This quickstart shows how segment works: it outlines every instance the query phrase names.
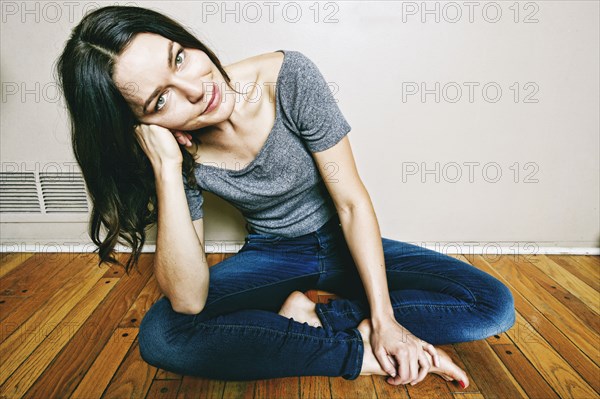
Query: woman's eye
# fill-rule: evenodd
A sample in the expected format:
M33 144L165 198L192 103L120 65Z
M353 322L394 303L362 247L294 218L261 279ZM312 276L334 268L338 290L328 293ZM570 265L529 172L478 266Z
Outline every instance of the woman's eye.
M160 110L164 105L164 95L160 95L157 100L154 111L156 112L160 111Z
M184 61L185 57L183 53L184 49L180 49L177 53L175 61L176 65L179 66ZM165 101L164 100L164 95L161 95L157 100L154 111L157 112L161 110L164 105Z
M176 60L176 65L180 65L183 61L185 58L185 56L183 54L183 49L179 50L176 56L175 62ZM180 60L182 61L179 61Z

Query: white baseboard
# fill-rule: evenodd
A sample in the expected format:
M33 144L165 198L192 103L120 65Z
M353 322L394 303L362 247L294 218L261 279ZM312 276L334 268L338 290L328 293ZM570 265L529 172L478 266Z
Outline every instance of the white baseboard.
M408 243L446 254L483 255L487 256L518 255L537 255L541 254L550 255L600 255L600 247L577 247L543 246L534 242L490 243L483 245L477 245L468 242L460 243L456 242L448 243L421 243L408 241ZM5 241L0 244L0 252L67 253L91 253L97 249L93 243L47 242L11 242ZM244 243L243 241L206 241L205 246L205 253L237 253ZM154 253L156 248L154 244L144 245L142 253ZM118 245L115 252L132 252L129 248Z

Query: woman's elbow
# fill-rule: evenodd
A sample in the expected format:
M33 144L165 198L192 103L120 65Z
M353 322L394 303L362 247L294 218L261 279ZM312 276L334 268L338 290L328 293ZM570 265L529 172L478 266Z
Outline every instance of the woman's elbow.
M196 297L188 297L173 299L169 298L171 302L173 310L178 313L190 315L195 315L200 313L204 308L206 303L208 291L208 287L204 287L206 288L200 290L200 295Z
M198 314L203 310L205 305L205 301L192 301L184 303L173 302L172 307L175 312L190 315L194 315Z

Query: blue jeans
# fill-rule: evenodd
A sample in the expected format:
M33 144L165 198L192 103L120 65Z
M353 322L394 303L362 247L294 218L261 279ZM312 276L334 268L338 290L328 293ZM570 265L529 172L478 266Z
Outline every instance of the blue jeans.
M138 337L140 353L144 361L161 369L180 374L223 380L249 380L309 375L338 376L351 380L360 376L364 346L356 325L371 315L364 289L343 234L338 214L331 219L314 232L291 238L249 232L239 253L209 268L210 276L208 299L204 308L199 314L191 315L174 312L167 297L163 296L151 307L142 320ZM416 336L434 345L480 340L507 330L515 324L514 299L509 289L494 277L458 259L418 246L382 237L389 292L396 320ZM323 327L314 327L277 314L288 295L295 290L305 291L311 289L325 290L343 297L315 307Z

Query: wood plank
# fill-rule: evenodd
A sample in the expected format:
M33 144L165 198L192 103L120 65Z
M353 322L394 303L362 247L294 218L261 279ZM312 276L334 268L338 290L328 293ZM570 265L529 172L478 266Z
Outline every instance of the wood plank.
M386 377L377 375L373 375L372 377L374 388L376 394L379 399L410 399L406 386L407 385L403 385L395 386L390 384L386 382ZM426 379L431 377L427 376Z
M596 313L588 306L588 301L582 301L576 296L572 295L572 288L564 288L560 281L551 278L553 273L549 270L541 270L536 267L520 267L524 264L519 263L520 270L532 280L536 282L542 287L564 306L568 308L587 326L591 329L596 332L600 331L600 319ZM558 269L562 271L560 272L571 275L559 266L548 259L548 269ZM582 282L580 283L588 288L591 295L595 296L596 300L600 302L600 294ZM545 260L539 260L538 263L542 264L546 262ZM543 269L547 269L544 265Z
M119 328L128 328L135 327L139 328L141 321L146 313L151 307L162 295L160 288L154 275L153 274L132 305L119 323Z
M509 286L513 287L513 294L517 291L522 295L549 320L582 350L596 365L600 364L600 355L597 349L597 343L600 338L598 334L582 323L580 319L569 309L564 306L550 294L527 276L520 268L529 266L526 264L516 264L508 259L502 258L492 264L486 262L478 256L476 257L479 261L475 262L478 267L484 262L497 272L497 274L502 276Z
M535 368L522 353L520 349L513 344L500 344L491 346L494 351L530 398L559 399L559 397L556 393Z
M155 398L148 394L157 370L155 367L147 363L141 358L137 337L136 337L131 347L110 382L103 394L100 398L104 399L113 398ZM178 385L181 382L177 380L157 380L160 381L173 382Z
M181 384L181 380L159 380L155 379L152 383L149 391L146 398L157 399L176 399L178 396L178 392ZM206 398L203 394L201 398Z
M512 289L517 311L517 320L515 326L507 332L514 343L546 379L550 383L544 373L548 366L542 361L535 360L545 356L544 352L549 351L554 352L554 348L559 352L568 365L564 367L561 362L561 367L567 369L571 368L577 371L579 376L597 392L600 388L600 381L598 377L598 367L561 331L553 324L519 292ZM473 264L481 270L497 278L508 286L507 273L502 275L477 255L473 260ZM555 373L553 369L548 372ZM555 391L560 392L555 386Z
M40 278L45 282L51 279L58 266L55 260L51 261L47 261L46 254L36 254L23 261L19 267L14 269L0 279L0 295L5 296L15 295L20 296L30 296L36 288L41 286Z
M335 399L340 398L344 399L348 398L377 399L374 387L372 376L368 375L361 375L354 380L349 380L339 377L329 377L332 398Z
M0 384L4 383L7 379L36 348L44 341L69 313L90 291L97 283L104 273L103 269L87 268L82 268L75 276L54 293L52 297L31 316L28 320L9 336L4 339L0 346L0 359L2 359L2 367L0 367ZM114 285L114 280L104 279L110 284Z
M305 292L304 293L310 300L316 303L318 303L319 299L319 296L317 290L313 289L312 289Z
M600 280L600 256L586 256L570 255L569 258L577 263L579 268L596 281Z
M94 311L82 327L45 372L35 383L26 394L25 398L56 397L66 397L70 396L106 343L112 335L123 315L129 308L145 285L152 272L152 266L153 254L142 253L140 257L140 268L144 274L127 278L121 278L105 299Z
M418 384L413 386L409 384L405 385L411 399L454 399L445 381L441 376L433 374L429 374L425 379Z
M106 265L109 269L107 270L105 276L103 277L127 277L127 274L125 272L124 268L120 266L112 264L106 264ZM127 260L127 256L124 254L120 254L116 257L124 264Z
M598 274L600 269L600 256L594 255L569 255L569 257L582 265L589 265L590 269L594 274Z
M278 378L257 380L256 383L254 399L276 398L285 399L298 399L300 390L299 381L299 377L286 377L284 378Z
M453 393L453 395L454 399L486 399L482 394L478 393ZM540 398L538 399L542 399L544 398Z
M225 388L223 394L223 399L254 399L254 394L256 382L254 381L226 381Z
M337 295L333 294L320 294L318 297L318 302L321 303L327 303L331 300L335 300L341 298Z
M182 380L183 376L166 370L160 369L158 369L155 379L177 379Z
M109 284L105 283L106 279L100 279L87 296L80 301L62 321L62 325L54 329L51 333L18 368L10 376L4 384L0 385L0 397L15 398L21 398L26 392L44 372L55 358L68 343L71 338L77 334L88 317L106 297L118 282L114 280ZM54 384L61 384L58 380Z
M569 339L573 339L573 333L562 331L545 317L545 309L539 309L525 298L537 297L541 291L555 300L560 306L557 313L566 309L582 322L582 326L598 335L598 321L585 302L575 295L569 301L559 296L570 296L573 286L563 287L559 280L586 286L583 290L588 297L592 291L597 296L597 289L589 283L594 279L589 274L598 259L580 260L585 266L579 267L577 262L569 258L568 269L553 259L548 267L560 267L559 271L548 272L529 262L528 268L522 268L517 260L513 267L520 270L519 277L524 276L530 281L522 282L520 288L527 288L530 283L538 290L529 294L518 291L507 281L503 280L504 268L500 272L490 265L488 272L505 282L513 292L518 310L517 323L511 330L477 342L487 346L517 389L522 396L552 398L561 397L586 398L591 394L599 398L598 367ZM301 397L305 398L322 397L359 397L400 398L405 399L412 398L449 397L463 399L478 399L498 396L490 396L476 385L480 378L471 374L471 366L467 367L462 361L464 343L450 345L452 350L469 374L471 384L465 393L456 383L448 382L437 376L429 376L417 386L390 386L382 376L362 376L358 378L369 378L372 384L365 397L365 387L355 386L357 381L347 381L340 377L288 377L297 380L297 391L295 396L289 386L280 385L280 379L262 380L263 385L258 387L255 381L218 381L178 375L155 369L150 380L143 372L129 370L118 380L111 382L103 397L176 397L180 399L190 397L248 398L256 396L275 397ZM34 397L32 388L45 379L50 381L43 371L56 372L57 368L53 362L63 362L67 359L60 350L67 351L72 344L68 339L77 340L81 331L75 330L59 347L55 347L59 334L47 336L7 380L8 386L16 387L17 396L10 396L11 392L5 390L6 383L0 387L0 396L15 397ZM132 328L136 332L143 315L158 298L159 288L154 278L150 275L127 311L123 310L119 318L107 318L112 324L112 335L118 327ZM45 287L38 283L36 290L23 292L14 291L12 295L0 297L0 314L5 303L11 309L35 306L29 316L40 312L44 306L49 314L54 312L46 302L39 299ZM62 363L68 377L57 384L71 384L69 375L77 374L81 375L66 392L72 392L71 397L79 397L77 391L85 387L87 375L100 374L92 371L102 355L112 358L104 353L113 345L107 340L96 353L93 346L79 346L79 350L92 350L92 363L86 372L69 370L69 364ZM337 296L330 293L314 290L311 298L324 302ZM139 350L131 344L125 361L135 366L135 360L128 358L137 350L138 361L149 367L139 356ZM26 317L21 323L5 330L3 321L1 334L7 338L26 322ZM107 305L99 302L80 317L86 317L96 309ZM76 308L91 295L91 291L67 315L76 313ZM69 397L60 395L65 389L57 387L57 396L42 395L44 397ZM76 361L86 367L86 362L80 363L79 353L71 351ZM22 273L16 266L5 275L9 277L14 273ZM123 275L123 280L140 277L135 273L130 276ZM114 294L108 290L105 302L109 302ZM65 289L63 281L53 286L57 289ZM362 396L353 396L343 391L359 392ZM114 356L116 364L123 358L122 354ZM87 328L83 318L77 328ZM96 334L87 334L89 340L96 339ZM587 314L581 311L582 306L588 308ZM103 276L112 275L106 269ZM49 299L57 292L52 293L44 298ZM33 344L25 339L25 346ZM456 345L462 348L460 352L455 349ZM119 374L124 371L120 365ZM332 391L330 384L336 385ZM0 357L3 352L0 344ZM50 284L57 281L49 279ZM442 384L430 384L437 381ZM455 255L460 259L463 255ZM142 375L140 383L138 375ZM14 305L18 303L29 305Z
M454 344L454 346L464 363L466 367L471 381L476 380L480 391L486 399L523 398L528 398L520 386L485 340L478 340Z
M6 262L7 257L9 257L16 254L23 253L25 252L17 252L18 246L14 246L11 250L0 252L0 266L4 263Z
M331 391L330 387L329 378L324 376L305 376L300 378L300 399L331 399Z
M570 273L574 275L597 291L600 291L600 270L594 270L586 265L580 264L576 259L582 257L572 257L564 255L544 255L546 257L562 267Z
M207 253L206 256L207 262L209 267L211 267L219 263L224 260L225 260L225 253Z
M100 397L110 382L116 371L130 349L138 332L137 328L117 328L109 341L95 360L76 389L70 397L72 399L83 399L96 398Z
M536 368L537 370L557 393L562 397L587 399L596 395L594 389L584 381L578 373L548 344L546 340L533 329L536 335L534 340L531 340L526 343L516 343L523 353ZM527 323L518 312L517 315L518 321L521 325Z
M74 254L67 254L64 262L53 261L48 269L46 264L38 265L29 262L30 258L24 266L27 270L18 269L13 273L1 279L0 284L4 286L4 291L11 291L17 296L23 298L22 306L9 310L4 320L0 342L11 334L28 319L65 284L69 283L77 273L84 269L100 268L92 265L93 259L87 254L82 254L68 261ZM58 262L61 267L56 267Z
M183 376L178 392L177 399L194 399L200 397L204 399L222 399L224 395L225 383L227 382L220 380L213 380L192 376ZM148 396L149 399L152 397Z
M0 278L1 278L13 270L19 267L28 259L33 256L33 253L16 252L18 253L0 253L0 270Z
M0 296L0 323L6 318L13 312L21 308L27 304L32 304L35 302L31 300L30 301L31 297L10 296ZM17 329L19 324L12 322L15 324L9 327L4 323L2 324L0 333L0 337L4 337L6 337L10 334ZM0 342L3 340L0 338Z
M504 332L500 334L496 334L490 337L486 338L486 340L490 345L499 344L512 344L512 342L506 332Z
M581 280L564 269L550 259L542 255L532 255L530 263L545 274L536 274L537 278L546 281L550 279L543 277L548 277L566 289L571 294L587 305L590 309L594 311L597 317L600 312L600 294L595 290ZM525 262L518 262L519 267L528 264Z

